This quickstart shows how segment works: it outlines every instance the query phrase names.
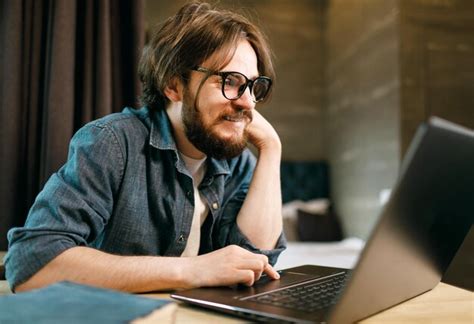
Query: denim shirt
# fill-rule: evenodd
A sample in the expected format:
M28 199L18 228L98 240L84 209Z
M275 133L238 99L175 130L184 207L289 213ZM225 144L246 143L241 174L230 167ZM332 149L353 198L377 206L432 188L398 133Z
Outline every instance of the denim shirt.
M194 196L192 178L178 152L173 136L171 124L165 111L152 112L146 107L139 110L126 108L120 113L113 114L89 123L78 131L71 140L68 159L64 166L50 177L31 208L24 227L11 229L8 234L9 249L5 258L6 276L12 288L25 281L63 251L76 246L88 246L116 255L180 256L184 249L190 232L194 208ZM246 149L239 157L226 160L207 159L207 172L198 188L208 204L210 212L201 228L200 255L232 244L236 244L253 252L267 255L271 264L275 264L278 256L284 250L286 242L281 234L274 250L258 250L237 227L236 218L247 194L257 159ZM260 213L256 209L255 218Z

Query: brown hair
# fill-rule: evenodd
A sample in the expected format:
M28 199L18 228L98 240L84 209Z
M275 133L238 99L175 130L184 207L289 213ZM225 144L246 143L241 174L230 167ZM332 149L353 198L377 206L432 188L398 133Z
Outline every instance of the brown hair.
M142 104L152 109L163 109L168 102L168 98L164 94L164 90L173 77L179 77L186 86L191 70L202 63L212 55L218 53L218 62L213 66L208 68L217 70L225 66L232 57L240 39L245 38L251 45L256 52L259 74L274 78L274 71L269 46L262 32L253 24L243 16L229 11L213 9L209 3L192 2L183 6L176 15L167 19L161 27L153 34L149 43L144 50L139 65L138 71L140 79L143 84L143 93L140 99Z

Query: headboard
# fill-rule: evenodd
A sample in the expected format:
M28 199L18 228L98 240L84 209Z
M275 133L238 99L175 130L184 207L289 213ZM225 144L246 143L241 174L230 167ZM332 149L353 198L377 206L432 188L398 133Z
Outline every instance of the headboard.
M294 200L301 200L305 201L317 198L329 198L329 173L327 161L314 161L308 162L304 161L282 161L281 166L282 199L284 203Z

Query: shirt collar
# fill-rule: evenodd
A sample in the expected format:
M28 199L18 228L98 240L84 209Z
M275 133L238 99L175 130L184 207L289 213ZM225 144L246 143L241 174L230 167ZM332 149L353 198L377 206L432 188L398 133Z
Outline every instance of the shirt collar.
M150 139L149 144L153 147L162 150L172 150L178 153L178 150L174 139L172 126L168 116L164 109L160 109L152 113L150 109L151 123ZM212 175L225 174L229 174L230 172L229 165L227 160L219 160L212 158L208 158L208 173Z
M173 130L171 124L167 115L164 109L160 109L154 112L150 110L151 122L150 142L149 142L152 147L162 150L172 150L177 151L176 144L173 135Z

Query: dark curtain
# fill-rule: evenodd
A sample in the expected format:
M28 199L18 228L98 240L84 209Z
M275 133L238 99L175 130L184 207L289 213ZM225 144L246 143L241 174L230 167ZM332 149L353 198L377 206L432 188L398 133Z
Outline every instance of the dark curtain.
M0 200L0 250L7 250L6 234L9 228L23 225L28 211L38 193L46 181L66 160L69 141L75 131L87 122L113 112L119 111L125 106L136 106L140 87L137 76L137 63L144 41L143 0L115 1L111 0L0 0Z

